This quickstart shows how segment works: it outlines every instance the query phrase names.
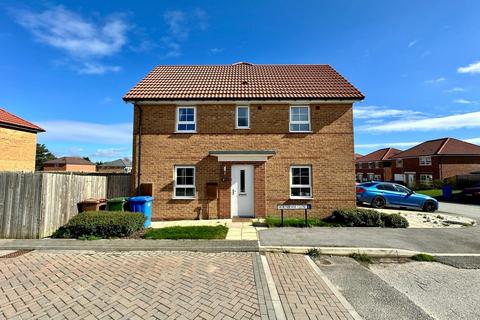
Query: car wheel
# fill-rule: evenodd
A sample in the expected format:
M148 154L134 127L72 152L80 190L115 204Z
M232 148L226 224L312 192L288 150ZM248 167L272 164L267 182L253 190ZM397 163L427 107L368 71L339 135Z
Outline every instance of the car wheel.
M423 210L427 212L433 212L437 209L436 208L435 204L431 201L427 201L427 203L426 201L423 207Z
M357 205L361 205L364 203L361 201L357 201L356 203Z
M384 207L386 203L384 198L379 196L376 196L372 201L372 206L375 208L382 208Z

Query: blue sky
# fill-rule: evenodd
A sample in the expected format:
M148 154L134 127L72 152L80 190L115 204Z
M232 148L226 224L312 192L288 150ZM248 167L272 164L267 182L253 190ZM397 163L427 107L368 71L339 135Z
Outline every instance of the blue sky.
M356 151L364 154L384 146L406 148L417 142L447 136L456 137L480 144L480 7L480 1L370 1L366 0L320 1L64 1L18 1L4 0L0 5L0 39L3 45L0 51L0 106L46 128L47 132L39 135L39 142L44 143L58 156L67 155L88 156L95 160L108 160L131 155L131 135L132 107L121 100L123 94L157 64L228 64L240 61L256 63L329 63L346 77L366 95L366 99L355 106L355 135Z

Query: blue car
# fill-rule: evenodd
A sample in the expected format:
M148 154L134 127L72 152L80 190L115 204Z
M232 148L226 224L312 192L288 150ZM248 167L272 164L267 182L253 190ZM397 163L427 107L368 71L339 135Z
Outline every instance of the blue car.
M390 207L401 208L409 208L420 209L427 212L433 212L438 210L438 201L432 197L417 193L399 184L384 182L369 182L367 183L363 183L356 186L356 194L357 204L367 203L376 208Z

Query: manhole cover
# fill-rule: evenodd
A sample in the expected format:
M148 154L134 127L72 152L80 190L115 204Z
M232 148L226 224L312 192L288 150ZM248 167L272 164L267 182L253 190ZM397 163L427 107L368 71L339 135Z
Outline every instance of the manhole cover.
M319 260L318 258L318 263L321 265L331 265L332 263L331 261L325 258L320 258Z
M18 250L14 252L7 254L3 256L0 256L1 259L15 258L30 252L35 250L27 249L23 249L25 250Z

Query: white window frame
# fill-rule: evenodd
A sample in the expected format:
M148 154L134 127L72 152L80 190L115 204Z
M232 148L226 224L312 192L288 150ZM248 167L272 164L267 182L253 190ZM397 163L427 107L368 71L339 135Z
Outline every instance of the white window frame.
M195 166L189 165L175 165L174 168L174 182L173 199L195 199L196 197L196 185L195 187L196 181L196 170ZM177 185L177 169L179 169L180 168L193 169L193 185ZM176 189L179 188L193 188L194 192L194 196L177 196L176 193Z
M374 162L368 162L368 169L373 169L374 167Z
M420 178L420 183L424 185L432 185L433 181L433 174L420 174L419 180ZM431 177L429 180L423 179L421 179L428 176Z
M420 156L419 159L419 165L422 166L428 166L432 165L432 157L430 156Z
M376 169L380 168L380 162L379 161L375 161L374 166L375 166L375 170Z
M310 106L308 105L291 105L289 111L289 132L292 133L307 133L311 132L311 123L310 110ZM292 121L291 117L292 115L292 108L307 108L308 112L307 111L308 119L307 121ZM291 129L291 125L294 124L308 124L308 130L304 131L292 131Z
M374 181L382 181L382 176L379 174L375 174L374 177Z
M397 159L396 162L396 168L403 168L403 159Z
M246 105L238 105L240 106L236 106L235 123L235 128L238 129L250 129L250 106ZM247 110L247 126L239 126L238 123L238 117L239 115L238 110L242 108L246 108Z
M310 165L291 165L289 171L290 169L290 187L289 191L290 195L290 199L311 199L313 198L312 177L312 166ZM308 168L309 172L309 184L307 185L294 185L293 182L293 177L292 173L294 168ZM292 188L309 188L310 190L310 196L292 196Z
M197 131L197 111L196 106L177 106L176 111L175 131L177 133L196 133ZM179 116L180 118L180 114L179 110L182 109L193 109L194 111L194 121L180 121ZM195 128L195 130L179 130L178 127L179 124L194 124Z

